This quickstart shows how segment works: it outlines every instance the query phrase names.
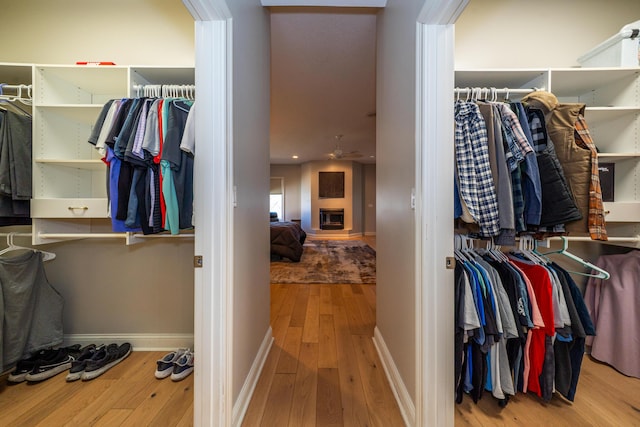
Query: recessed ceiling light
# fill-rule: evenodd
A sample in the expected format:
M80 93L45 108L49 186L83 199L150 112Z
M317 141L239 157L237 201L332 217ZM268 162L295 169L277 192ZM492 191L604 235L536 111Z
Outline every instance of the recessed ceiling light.
M293 159L297 159L300 158L296 155L293 155L292 157Z
M375 156L373 155L368 156L371 158L375 158Z

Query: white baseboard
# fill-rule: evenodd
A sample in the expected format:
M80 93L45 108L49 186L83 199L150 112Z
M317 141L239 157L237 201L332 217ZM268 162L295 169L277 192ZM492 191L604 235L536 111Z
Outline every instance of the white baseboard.
M415 426L415 405L410 396L382 336L377 326L374 331L374 335L373 340L385 372L398 405L406 426Z
M364 235L367 236L376 236L376 232L374 231L367 231L369 232L365 232Z
M131 343L133 351L171 351L180 348L189 348L194 349L194 334L69 334L64 336L64 345L79 344L83 346L90 344L97 344L122 343L127 342Z
M240 427L242 423L261 373L274 340L271 326L269 327L252 365L242 388L234 405L232 415L232 425L235 427Z

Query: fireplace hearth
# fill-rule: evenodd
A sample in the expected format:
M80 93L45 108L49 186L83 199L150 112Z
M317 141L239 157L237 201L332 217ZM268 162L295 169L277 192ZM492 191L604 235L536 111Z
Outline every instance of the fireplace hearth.
M330 208L320 208L320 230L344 230L344 209Z

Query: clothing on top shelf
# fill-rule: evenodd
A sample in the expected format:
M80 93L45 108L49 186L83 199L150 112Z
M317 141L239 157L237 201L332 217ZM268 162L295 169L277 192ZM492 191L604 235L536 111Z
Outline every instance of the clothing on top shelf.
M457 100L455 104L455 174L454 215L468 232L484 237L493 237L498 244L514 245L518 233L563 234L568 231L590 234L593 240L607 240L599 180L596 149L583 116L584 104L562 104L553 94L537 90L523 98L523 102L500 102L479 100L465 101Z
M181 98L124 98L111 100L104 105L88 140L104 155L103 160L108 166L108 192L110 213L113 231L141 231L145 234L155 234L166 230L178 235L180 230L193 227L193 156L195 150L193 107L194 101Z
M455 271L455 374L456 400L459 404L467 393L476 403L487 390L503 405L517 392L532 392L549 402L555 390L570 401L574 400L584 351L585 336L595 333L579 289L566 271L554 263L544 264L534 263L514 253L502 258L491 255L489 251L466 251L463 256L458 255Z
M603 255L598 258L595 265L612 273L609 279L590 278L587 283L585 294L586 306L595 324L598 334L594 337L589 337L586 344L591 346L591 355L596 359L609 364L625 375L640 378L640 363L638 359L640 352L640 250L633 250L625 254Z

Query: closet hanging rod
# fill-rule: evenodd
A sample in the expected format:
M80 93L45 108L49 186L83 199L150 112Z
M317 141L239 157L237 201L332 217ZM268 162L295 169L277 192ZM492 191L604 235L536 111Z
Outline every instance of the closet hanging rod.
M165 86L167 87L188 88L195 88L195 85L191 84L146 84L148 85L142 84L134 84L133 87L134 90L142 90L148 87L161 87Z
M22 84L17 85L5 84L0 84L1 88L4 89L15 89L13 90L22 89L31 89L32 87L32 85Z
M502 94L503 93L512 93L525 94L544 89L538 88L518 88L514 89L508 88L501 88L479 87L463 87L465 88L456 87L453 92L457 94L465 93L469 93L475 90L479 90L485 92L493 90L496 93Z
M639 236L629 237L608 237L607 241L592 240L590 236L565 236L565 239L569 241L586 242L592 242L605 243L609 242L616 243L614 242L627 243L640 243L640 234ZM562 240L561 236L547 237L546 240Z
M10 233L0 233L0 237L8 237L6 236L12 235L15 237L32 237L32 233L9 232Z
M147 235L135 233L129 233L123 232L125 233L39 233L38 237L42 239L67 239L90 238L126 238L130 237L137 238L193 238L195 234L179 234L175 235L167 234L155 234Z

